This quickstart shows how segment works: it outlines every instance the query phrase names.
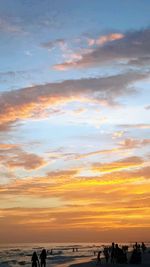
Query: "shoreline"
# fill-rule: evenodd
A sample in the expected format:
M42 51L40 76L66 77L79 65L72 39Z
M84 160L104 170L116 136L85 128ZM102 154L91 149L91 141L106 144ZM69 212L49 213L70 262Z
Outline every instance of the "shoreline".
M99 247L95 244L89 245L91 244L86 244L86 246L82 246L78 244L74 245L75 246L69 245L62 244L55 246L51 246L47 247L47 267L51 266L54 267L100 267L98 266L105 267L127 267L127 265L130 267L135 267L141 265L141 267L150 267L150 243L145 245L147 245L147 249L145 253L142 253L142 264L132 264L128 263L118 264L110 264L110 257L107 264L104 257L104 245L101 244ZM39 257L42 248L41 244L33 244L33 246L29 246L21 247L16 246L4 248L0 251L0 267L20 267L22 266L31 267L31 255L35 249ZM130 262L130 259L132 251L133 245L129 244L129 249L127 253L127 262ZM101 263L97 261L98 251L102 251L101 256ZM53 252L51 255L51 249Z
M106 263L104 258L101 258L101 262L99 262L97 261L97 257L93 258L92 256L90 260L86 261L86 259L83 260L85 261L76 262L72 264L68 265L68 267L92 267L96 266L105 267L134 267L140 267L138 266L145 267L150 267L150 247L148 247L146 252L143 254L142 255L142 263L140 264L122 263L124 264L114 263L114 264L109 262L107 263ZM131 256L131 252L128 252L127 254L128 262Z

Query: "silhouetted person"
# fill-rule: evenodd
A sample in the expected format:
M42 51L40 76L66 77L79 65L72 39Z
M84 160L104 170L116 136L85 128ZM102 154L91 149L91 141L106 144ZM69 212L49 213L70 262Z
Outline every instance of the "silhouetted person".
M146 249L146 247L143 241L141 247L142 248L142 252L145 253Z
M100 258L101 254L101 251L99 251L97 257L97 264L101 263L101 256Z
M47 254L45 249L43 249L40 255L40 259L41 267L43 266L46 267L46 260Z
M113 241L111 248L111 263L115 263L115 245Z
M103 252L105 257L106 263L108 263L109 259L109 251L107 247L105 247Z
M138 247L137 241L133 246L134 249L137 249Z
M139 248L137 247L136 249L136 246L133 250L132 255L131 253L130 263L133 264L141 264L142 260L141 256L141 252Z
M127 263L127 256L125 251L118 246L118 244L116 244L115 251L116 263L123 264L123 263Z
M122 246L122 248L123 252L127 253L128 251L128 247L129 246L126 245Z
M39 261L37 253L34 251L32 255L31 262L32 260L32 267L37 267L37 264L39 267Z

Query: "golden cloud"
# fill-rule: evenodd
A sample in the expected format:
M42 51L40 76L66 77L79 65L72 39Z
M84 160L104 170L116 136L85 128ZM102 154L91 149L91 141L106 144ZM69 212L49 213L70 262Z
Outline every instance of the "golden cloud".
M105 164L97 163L93 164L93 169L94 171L98 171L103 173L107 172L110 173L114 171L127 169L141 166L143 164L143 160L141 158L134 156L133 157L129 157L124 159L121 159L121 160L109 163L103 163Z

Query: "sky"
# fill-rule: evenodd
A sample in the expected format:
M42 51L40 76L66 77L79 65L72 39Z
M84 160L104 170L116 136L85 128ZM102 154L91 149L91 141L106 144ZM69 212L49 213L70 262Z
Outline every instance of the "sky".
M111 242L150 241L150 236L150 139L150 27L150 0L144 0L41 0L0 0L0 237L0 243L31 242Z

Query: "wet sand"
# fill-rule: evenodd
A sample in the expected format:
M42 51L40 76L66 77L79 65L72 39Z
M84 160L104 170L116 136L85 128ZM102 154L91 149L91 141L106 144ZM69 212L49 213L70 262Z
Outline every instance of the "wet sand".
M84 262L82 261L83 262L78 262L74 264L69 265L69 267L92 267L96 266L99 267L97 266L104 267L133 267L133 266L136 267L150 267L150 248L149 248L146 250L148 251L143 254L142 255L142 263L140 264L128 264L130 263L124 264L117 264L105 263L105 259L102 258L100 263L97 262L97 258L96 257L92 257L91 260L87 261L86 262L86 258ZM128 253L128 259L130 259L131 253Z

